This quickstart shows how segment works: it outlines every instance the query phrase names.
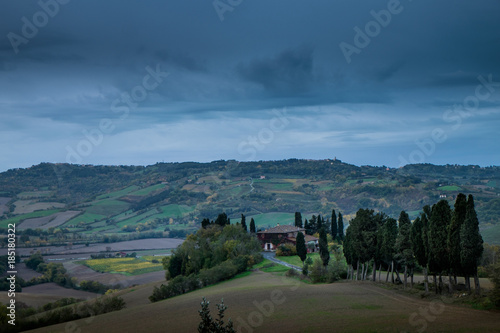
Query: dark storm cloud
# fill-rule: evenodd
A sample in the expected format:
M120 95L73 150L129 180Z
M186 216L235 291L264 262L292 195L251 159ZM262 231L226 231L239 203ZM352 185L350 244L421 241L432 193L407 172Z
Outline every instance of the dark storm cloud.
M309 90L311 82L314 81L313 66L313 50L309 47L299 47L301 48L287 50L271 58L263 59L256 59L247 64L241 64L237 66L237 70L244 79L254 82L263 86L267 92L281 96L286 96L307 93Z
M146 164L162 160L213 160L221 158L245 159L236 149L240 143L268 128L275 116L273 109L288 109L287 126L274 134L274 140L258 153L257 159L271 159L291 157L322 158L335 155L350 163L397 165L399 155L408 156L415 147L415 141L425 139L435 127L449 128L451 124L443 121L443 114L455 104L462 104L468 96L474 96L479 76L492 75L494 82L500 82L500 4L497 0L400 1L401 10L347 63L339 45L343 42L355 45L356 27L364 31L367 23L376 20L372 14L387 10L390 0L358 1L247 0L225 13L222 22L211 1L71 1L58 7L58 12L15 52L7 36L10 32L22 35L24 18L31 22L42 9L38 1L4 1L0 13L0 78L1 148L9 158L0 162L0 169L37 163L44 160L65 162L67 145L75 149L89 131L97 130L102 119L112 119L114 127L83 161L90 163ZM494 83L490 97L480 101L475 117L463 118L461 131L451 132L449 142L440 146L452 150L428 156L426 162L498 164L495 147L481 155L476 151L463 152L458 149L465 140L482 135L480 142L492 140L500 103L500 86ZM169 75L132 108L122 120L112 107L115 100L139 91L150 68L158 67Z

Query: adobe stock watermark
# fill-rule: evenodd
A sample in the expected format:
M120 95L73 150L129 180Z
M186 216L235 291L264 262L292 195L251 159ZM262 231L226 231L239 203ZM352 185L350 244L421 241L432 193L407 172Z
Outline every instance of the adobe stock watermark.
M488 100L500 85L500 82L494 82L492 74L489 74L487 78L480 75L477 78L480 83L476 87L473 95L466 96L461 104L456 104L451 108L444 111L442 118L444 122L453 124L450 130L455 131L462 127L463 120L473 116L480 106L480 102ZM409 155L407 159L400 155L399 156L400 167L409 164L417 164L422 163L436 151L437 144L444 143L448 138L447 132L440 127L433 129L429 138L420 139L414 140L417 147Z
M253 311L248 314L247 318L238 317L234 322L236 331L240 333L253 333L255 329L263 325L265 320L273 315L278 307L286 302L287 298L283 290L279 289L273 289L270 294L270 298L260 302L254 299L253 304L256 310ZM295 280L289 290L293 292L297 290L300 286L301 282ZM285 277L281 277L283 282L288 282Z
M221 22L223 22L225 18L224 16L226 12L231 12L243 2L243 0L214 0L213 2L213 6Z
M60 11L60 5L67 5L71 0L39 0L37 3L41 10L35 12L31 18L31 20L24 15L21 19L22 24L20 34L13 32L9 32L7 36L15 53L17 54L21 45L28 44L30 40L36 37L40 29L44 27L49 23L50 19L54 18Z
M256 136L248 136L246 140L242 141L238 146L238 151L240 155L245 155L247 160L255 160L256 156L259 151L263 151L267 145L274 141L275 137L275 133L279 132L285 129L290 122L287 112L286 108L284 108L281 111L275 110L271 111L275 116L269 122L269 126L262 128Z
M353 54L358 54L370 44L372 39L376 37L381 33L382 29L387 27L391 23L393 16L401 13L404 9L399 0L389 0L387 4L387 9L383 9L379 11L371 10L370 14L374 19L366 23L363 30L356 25L353 29L355 33L353 40L353 45L343 41L338 45L344 56L347 63L351 63ZM407 0L411 2L413 0Z
M450 304L453 303L453 300L444 296L441 296L440 299L435 299L430 302L428 306L424 307L420 307L417 312L412 313L409 318L409 323L415 330L415 332L422 333L428 328L429 323L435 322L439 315L440 315L444 312L446 308L446 304ZM401 333L407 333L407 331L401 331Z
M110 107L111 111L119 115L119 120L125 120L129 115L131 110L135 110L138 107L139 103L145 101L149 94L153 91L160 85L169 74L168 72L163 72L158 63L155 70L149 66L144 69L147 73L143 78L142 83L133 87L130 91L121 93L120 97L114 100ZM73 147L69 145L65 147L67 152L66 158L66 162L72 164L81 164L84 157L88 157L92 153L95 148L103 143L105 134L110 135L116 128L116 119L102 118L96 127L90 130L84 129L81 133L86 137L82 139Z

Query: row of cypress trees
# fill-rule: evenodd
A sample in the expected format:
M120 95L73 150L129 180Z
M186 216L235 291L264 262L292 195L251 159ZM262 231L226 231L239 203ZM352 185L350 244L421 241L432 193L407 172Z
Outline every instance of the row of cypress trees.
M483 241L479 231L479 223L475 209L473 196L460 193L457 197L452 210L447 200L442 200L431 207L427 205L413 223L406 212L402 211L397 221L380 212L376 213L372 210L360 209L350 222L346 232L343 251L350 269L349 277L353 278L354 267L357 271L356 278L366 279L369 261L373 263L372 280L376 280L376 267L379 267L379 281L382 267L387 269L386 282L390 271L394 282L394 271L399 279L399 268L404 270L404 284L406 288L408 273L413 286L413 271L417 264L422 267L425 277L425 287L428 292L428 273L433 276L436 293L442 291L443 287L442 275L447 274L449 278L449 288L452 292L457 284L457 276L464 276L467 290L471 291L470 278L474 277L476 294L480 291L477 267L483 251ZM361 267L361 277L359 271Z
M328 230L332 236L334 240L337 239L340 241L342 241L344 237L344 230L343 215L339 212L337 217L335 210L332 210L331 221L328 217L326 221L321 215L315 216L314 214L309 220L304 218L304 224L302 221L302 216L300 212L295 212L295 226L301 228L305 229L306 234L311 235L318 232L318 233L323 229Z

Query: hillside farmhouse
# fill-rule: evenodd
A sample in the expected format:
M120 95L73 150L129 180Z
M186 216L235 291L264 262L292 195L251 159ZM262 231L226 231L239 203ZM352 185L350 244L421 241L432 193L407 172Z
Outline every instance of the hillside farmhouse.
M289 244L296 245L296 238L299 231L304 234L306 244L311 242L315 244L314 249L312 252L316 251L318 247L318 238L305 234L305 229L289 225L279 225L279 223L276 227L270 228L263 231L257 232L257 236L262 246L263 250L268 251L275 251L278 246L284 244ZM308 252L312 251L308 247Z

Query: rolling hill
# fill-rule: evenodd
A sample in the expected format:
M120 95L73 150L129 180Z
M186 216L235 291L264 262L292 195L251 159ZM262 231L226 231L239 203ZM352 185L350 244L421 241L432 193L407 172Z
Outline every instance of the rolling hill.
M216 161L209 163L160 163L149 166L98 166L43 163L26 169L12 169L0 174L0 213L0 228L6 228L9 223L16 223L20 229L37 228L51 235L57 235L61 241L86 241L98 237L110 239L137 236L143 234L180 236L196 229L204 216L213 219L224 210L233 221L239 221L241 214L254 218L258 227L264 228L278 223L287 224L293 222L293 213L300 210L305 218L313 214L330 217L332 209L343 212L346 221L360 208L372 208L397 218L401 210L406 210L412 218L416 217L424 205L431 205L444 198L452 204L458 192L474 195L483 234L490 243L500 243L497 236L500 223L500 167L488 167L451 165L439 166L427 164L409 165L398 169L383 167L351 165L336 159L316 160L303 160L291 159L279 161L242 162L230 161Z

